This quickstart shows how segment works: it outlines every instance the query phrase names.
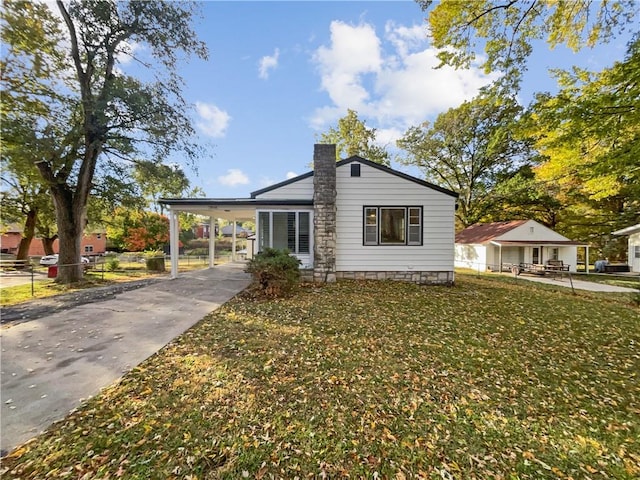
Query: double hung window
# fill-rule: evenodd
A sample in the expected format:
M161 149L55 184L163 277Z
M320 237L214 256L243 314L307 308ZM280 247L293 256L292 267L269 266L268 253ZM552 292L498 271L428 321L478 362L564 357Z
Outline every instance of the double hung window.
M298 254L310 254L310 233L311 229L310 220L310 212L306 211L258 211L258 238L259 252L268 247L276 249L288 249L291 253Z
M364 245L422 245L422 207L390 207L366 206L364 209L364 228L363 237Z

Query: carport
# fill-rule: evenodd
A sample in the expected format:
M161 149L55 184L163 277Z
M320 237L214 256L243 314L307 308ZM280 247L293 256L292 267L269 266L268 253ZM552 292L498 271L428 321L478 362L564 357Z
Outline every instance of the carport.
M258 199L250 198L223 198L219 199L213 198L176 198L172 199L160 199L159 202L168 207L170 224L170 248L171 278L177 278L178 274L179 242L180 227L179 222L179 214L183 212L209 217L209 268L213 268L215 261L215 223L217 219L231 221L234 225L239 221L255 221L257 210L261 208L276 208L280 206L286 208L295 205L312 205L313 201L299 200ZM232 261L236 261L236 228L232 232Z

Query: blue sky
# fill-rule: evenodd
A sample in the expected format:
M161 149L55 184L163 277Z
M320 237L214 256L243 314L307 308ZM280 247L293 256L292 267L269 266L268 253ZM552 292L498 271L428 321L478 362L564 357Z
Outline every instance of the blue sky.
M184 97L195 106L194 121L200 142L209 146L210 155L201 159L197 174L186 169L193 185L201 187L208 197L246 197L253 191L309 170L316 137L336 124L349 108L356 110L369 127L376 128L379 142L390 145L410 127L434 118L440 113L473 97L480 87L492 80L476 68L458 71L448 68L434 70L437 60L426 36L425 15L414 1L257 2L202 2L202 17L195 26L199 36L208 46L211 55L207 62L193 59L180 67L185 81ZM605 46L575 54L563 48L550 51L543 43L537 46L524 79L521 101L527 105L535 91L555 91L555 83L548 74L548 68L567 68L573 65L599 70L624 57L626 37ZM393 167L414 174L418 173L392 163Z

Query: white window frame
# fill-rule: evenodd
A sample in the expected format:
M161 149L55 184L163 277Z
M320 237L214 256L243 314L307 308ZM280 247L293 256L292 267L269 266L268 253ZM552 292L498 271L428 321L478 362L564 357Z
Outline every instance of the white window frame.
M424 210L423 206L417 205L386 206L374 205L366 205L363 209L363 246L422 246L424 241ZM394 210L404 210L404 242L383 242L380 228L382 211L387 209ZM419 234L419 241L414 241L410 240L412 228L418 230ZM418 210L418 223L411 223L411 210ZM375 242L371 239L371 235L367 236L367 230L371 231L372 226L376 229ZM375 224L366 222L373 217L370 216L371 212L375 212Z
M273 244L273 213L295 213L295 250L289 249L292 254L299 256L309 256L313 254L313 211L309 210L257 210L256 215L256 231L258 238L257 244L258 252L265 248L272 248ZM309 252L300 252L300 213L308 214L309 219L308 228L309 242L308 240ZM269 214L269 223L268 242L264 242L262 234L262 225L261 214Z
M94 250L93 245L85 245L84 248L84 253L93 253Z

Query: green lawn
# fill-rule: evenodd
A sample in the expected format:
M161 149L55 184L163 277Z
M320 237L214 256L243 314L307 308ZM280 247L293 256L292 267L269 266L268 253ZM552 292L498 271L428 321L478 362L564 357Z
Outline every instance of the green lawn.
M601 283L630 288L640 289L640 275L637 274L633 276L627 275L603 274L574 274L573 278L597 283Z
M166 275L171 266L168 261L166 265L167 272L161 273L148 271L144 263L134 262L120 262L116 271L108 271L105 265L101 264L96 265L91 269L86 271L82 282L71 285L65 285L57 284L54 280L40 277L35 278L33 291L30 283L17 286L7 287L0 289L0 306L9 306L35 299L43 298L84 289L108 285L116 283L140 280L160 275ZM178 271L182 272L205 268L209 260L181 258ZM46 272L46 267L36 267L36 271Z
M597 478L638 479L640 473L640 312L627 295L572 295L570 290L554 290L529 282L499 281L471 275L457 275L456 287L421 287L405 283L345 281L323 287L305 286L291 299L259 302L234 299L46 433L2 461L3 478L198 478L365 478L484 479Z

